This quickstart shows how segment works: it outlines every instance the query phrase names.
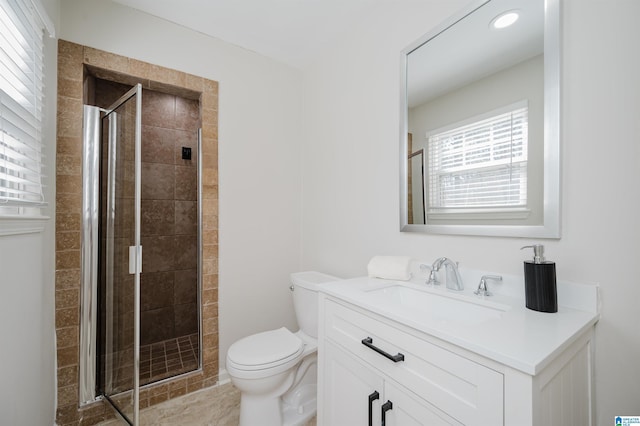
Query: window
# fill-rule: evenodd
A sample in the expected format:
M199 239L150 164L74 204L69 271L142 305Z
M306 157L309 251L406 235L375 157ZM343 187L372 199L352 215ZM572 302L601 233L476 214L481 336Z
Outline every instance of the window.
M495 211L499 209L523 210L527 205L527 193L528 109L526 101L490 113L427 134L429 187L428 213L453 213L487 211Z
M44 59L43 32L45 21L40 6L28 0L0 0L0 215L39 216L45 202L43 194L42 140Z

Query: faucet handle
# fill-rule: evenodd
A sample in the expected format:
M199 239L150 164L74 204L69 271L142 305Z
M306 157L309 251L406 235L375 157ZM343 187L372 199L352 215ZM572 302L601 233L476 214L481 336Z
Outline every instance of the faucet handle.
M440 285L440 281L437 278L437 274L436 276L437 270L432 268L429 274L429 277L426 282L427 285L431 286L431 285L435 286Z
M487 280L502 281L502 276L496 275L483 275L480 280L478 287L474 294L480 296L492 296L492 293L488 289L487 284Z
M439 285L440 283L436 275L437 270L433 268L433 267L426 264L421 263L419 266L420 272L424 273L428 272L429 274L427 279L425 282L426 285Z

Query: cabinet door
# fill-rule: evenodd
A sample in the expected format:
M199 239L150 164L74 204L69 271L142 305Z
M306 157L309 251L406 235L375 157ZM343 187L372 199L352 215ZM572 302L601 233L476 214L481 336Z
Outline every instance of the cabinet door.
M378 374L335 345L327 341L324 348L324 385L322 390L324 403L323 412L323 424L333 426L355 426L380 425L380 409L383 396L383 380ZM370 407L372 418L369 419Z
M409 391L388 381L385 384L385 397L383 403L391 402L387 407L392 407L385 414L385 426L437 426L462 425L462 424L427 402Z

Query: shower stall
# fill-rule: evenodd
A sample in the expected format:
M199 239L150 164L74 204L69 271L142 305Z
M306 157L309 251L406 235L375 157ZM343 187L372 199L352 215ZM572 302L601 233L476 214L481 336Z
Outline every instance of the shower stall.
M91 77L85 83L84 123L82 245L82 292L80 338L80 403L90 403L99 398L105 398L128 423L139 424L139 388L201 368L201 313L202 239L200 111L198 101L147 89L138 84L131 86Z

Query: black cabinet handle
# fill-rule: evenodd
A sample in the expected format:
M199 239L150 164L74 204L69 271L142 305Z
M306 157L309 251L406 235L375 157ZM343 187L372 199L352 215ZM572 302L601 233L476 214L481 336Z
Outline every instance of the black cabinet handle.
M382 405L381 410L381 415L382 417L381 422L381 426L385 426L386 418L386 412L392 410L393 406L392 402L388 400L387 402Z
M379 393L375 390L373 393L368 396L368 424L369 426L373 426L373 417L372 419L373 413L373 401L378 400L379 398Z
M391 360L394 362L404 361L404 355L401 353L397 353L396 355L392 355L373 345L373 341L371 337L367 337L360 342L369 348Z

